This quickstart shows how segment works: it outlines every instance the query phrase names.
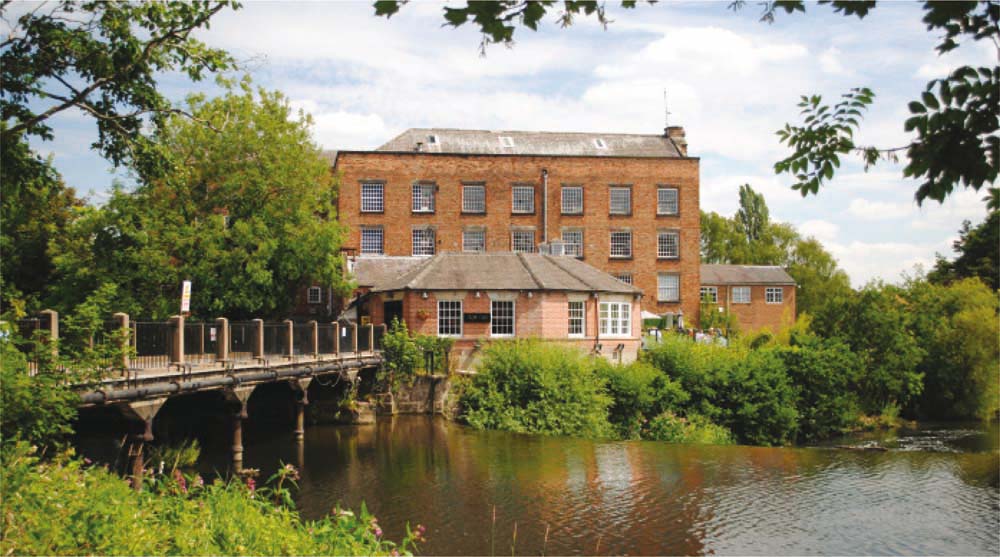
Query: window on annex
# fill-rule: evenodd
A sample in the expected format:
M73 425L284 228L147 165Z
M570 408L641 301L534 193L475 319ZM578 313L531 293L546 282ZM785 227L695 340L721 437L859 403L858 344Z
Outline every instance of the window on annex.
M463 185L462 213L486 213L485 185Z
M561 192L561 213L565 215L579 215L583 213L583 188L580 186L563 186Z
M584 301L568 301L568 330L569 336L584 336L585 332L585 316Z
M363 226L361 229L361 240L360 251L361 255L383 255L383 228L380 226Z
M534 213L534 186L514 186L512 189L512 213L519 214L529 214Z
M493 300L491 303L491 336L514 336L515 308L515 302L512 300Z
M630 230L619 230L610 232L610 258L632 258L632 234Z
M675 259L679 257L679 231L659 231L657 238L657 257L663 259Z
M676 302L680 300L679 278L679 274L661 273L658 276L657 300L663 302Z
M583 229L562 229L561 238L565 245L565 254L568 255L578 257L583 257L584 235Z
M516 253L535 253L534 230L514 230L512 233L512 251Z
M600 332L601 336L612 337L626 337L631 336L631 304L627 302L600 302L599 307L599 318Z
M435 190L436 186L433 184L421 183L417 183L412 185L412 211L419 213L433 213L435 210Z
M613 274L613 277L622 282L633 286L633 276L631 272L618 272Z
M704 286L700 288L700 299L702 303L718 303L718 291L717 287L706 287Z
M416 228L412 230L412 256L433 256L435 252L435 232L433 228Z
M458 337L462 336L462 301L438 300L438 336L453 336Z
M463 231L463 252L485 252L486 236L485 229L479 228L474 229L467 229Z
M678 215L678 190L674 188L661 187L657 189L657 215Z
M312 304L318 304L322 302L322 288L315 286L308 288L307 297L307 303Z
M743 304L749 304L751 301L751 288L747 286L732 287L732 303Z
M783 303L783 288L779 287L767 287L765 291L765 302L768 304L779 304Z
M609 213L612 215L630 215L632 211L631 196L632 191L630 187L611 187L609 190Z
M384 184L379 182L361 182L361 212L368 213L366 212L380 213L384 211Z

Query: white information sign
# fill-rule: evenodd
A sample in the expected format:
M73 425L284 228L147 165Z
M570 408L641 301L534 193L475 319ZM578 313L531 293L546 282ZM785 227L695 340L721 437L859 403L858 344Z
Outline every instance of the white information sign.
M190 313L190 306L191 288L192 284L191 281L185 280L183 282L181 302L181 314Z

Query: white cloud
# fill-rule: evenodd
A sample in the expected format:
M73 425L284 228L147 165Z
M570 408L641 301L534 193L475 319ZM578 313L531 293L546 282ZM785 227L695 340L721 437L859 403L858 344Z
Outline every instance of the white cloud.
M811 219L798 224L796 227L799 233L804 237L812 237L818 240L822 243L831 242L835 242L839 238L840 226L826 220L818 219Z
M831 47L824 51L819 58L820 66L823 72L836 75L845 75L853 73L844 68L840 61L842 55L840 50L836 47Z
M848 211L853 216L866 220L890 220L903 218L912 215L915 204L900 203L873 201L862 198L855 198L850 204Z
M935 252L945 253L949 248L953 240L949 238L941 241L921 243L893 242L873 242L853 241L846 244L831 242L823 244L838 261L840 265L848 274L854 287L860 286L875 278L881 278L889 282L898 282L904 273L911 272L917 264L927 268L933 265Z

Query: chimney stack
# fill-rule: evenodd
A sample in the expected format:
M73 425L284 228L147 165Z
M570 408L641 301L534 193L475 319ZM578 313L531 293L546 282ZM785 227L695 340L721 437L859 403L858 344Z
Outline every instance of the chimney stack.
M686 141L684 128L680 126L669 126L665 128L665 136L673 142L682 156L687 156L687 141Z

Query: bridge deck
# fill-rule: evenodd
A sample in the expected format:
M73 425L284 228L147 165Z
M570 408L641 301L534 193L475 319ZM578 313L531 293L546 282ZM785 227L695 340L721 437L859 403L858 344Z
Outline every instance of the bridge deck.
M235 360L227 362L207 361L199 363L130 369L119 377L103 379L99 384L81 385L78 391L82 396L81 406L129 400L140 400L173 394L219 389L229 386L258 384L334 373L355 372L362 368L380 365L382 361L381 351L366 351L362 352L343 352L339 354L322 354L317 357L305 356L269 356L258 359Z

